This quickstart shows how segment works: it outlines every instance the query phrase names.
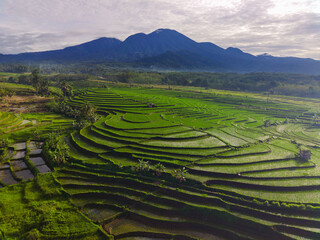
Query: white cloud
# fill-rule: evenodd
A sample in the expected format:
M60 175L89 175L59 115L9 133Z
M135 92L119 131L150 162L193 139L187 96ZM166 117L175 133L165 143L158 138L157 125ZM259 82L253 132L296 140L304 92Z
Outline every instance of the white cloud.
M209 41L224 47L234 46L254 54L266 52L275 55L293 55L301 57L311 57L319 59L318 42L320 38L320 0L264 0L227 0L223 1L199 0L111 0L0 0L0 52L9 53L55 49L88 41L102 36L115 37L124 40L127 36L139 32L148 33L158 28L170 28L178 31L197 41Z

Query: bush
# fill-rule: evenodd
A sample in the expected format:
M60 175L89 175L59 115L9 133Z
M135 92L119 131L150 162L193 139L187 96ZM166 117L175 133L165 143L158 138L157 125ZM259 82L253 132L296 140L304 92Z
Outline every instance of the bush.
M32 136L33 140L39 141L41 139L41 135L39 129L37 128L35 128L32 133Z
M9 145L9 143L8 139L0 139L0 148L7 148Z
M271 125L271 121L269 119L264 121L264 126L266 127L270 127Z
M26 236L22 239L29 240L39 240L41 239L41 235L39 231L36 229L34 229L30 231L25 235Z
M56 101L52 101L46 104L46 108L50 111L52 112L64 114L65 116L70 117L76 119L76 120L73 124L75 128L80 130L81 129L95 122L99 119L99 115L96 114L96 107L92 104L88 102L85 102L83 106L80 109L72 107L65 102L65 98L62 98L59 102L59 103Z
M186 181L186 177L187 171L184 166L182 169L176 169L172 171L172 176L176 178L181 184L184 181Z
M45 142L43 148L46 159L47 159L55 166L59 166L65 163L69 158L69 148L67 144L63 141L62 142L61 137L58 133L53 132L48 135L48 137Z
M59 110L59 103L56 101L51 101L47 103L46 102L45 107L48 111L57 113L61 112Z
M159 164L156 164L154 169L156 173L157 176L161 176L165 168L161 163L157 163Z
M135 168L134 166L133 170L143 172L148 172L151 168L150 163L147 161L142 160L144 159L139 159L139 163Z
M312 154L310 150L304 150L300 149L299 155L299 159L303 162L308 162L306 161L310 160Z
M86 127L90 125L90 124L91 123L86 120L82 118L78 118L73 124L73 125L76 129L81 130L81 129Z
M52 157L53 162L57 164L57 165L61 165L65 163L67 160L69 156L69 148L66 143L60 141L56 149L52 151Z
M6 89L0 88L0 99L3 97L7 96L12 97L15 93L15 92L9 89Z
M51 132L51 134L50 132L46 140L46 141L50 148L51 149L56 149L58 148L59 138L60 138L59 134L55 132Z
M92 123L96 122L99 118L97 114L96 116L96 111L97 111L96 107L92 104L88 102L85 102L80 111L80 118L83 119L87 120L87 121Z

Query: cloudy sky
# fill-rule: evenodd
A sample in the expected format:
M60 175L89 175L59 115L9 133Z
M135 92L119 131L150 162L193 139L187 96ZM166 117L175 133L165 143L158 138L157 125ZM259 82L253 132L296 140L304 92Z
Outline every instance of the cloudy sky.
M320 0L173 0L22 0L0 0L0 53L14 53L58 49L92 40L101 37L115 37L122 40L132 34L140 32L149 33L159 28L168 28L176 30L199 42L212 42L224 48L231 46L240 48L244 51L254 54L268 53L277 56L287 56L308 57L320 59Z

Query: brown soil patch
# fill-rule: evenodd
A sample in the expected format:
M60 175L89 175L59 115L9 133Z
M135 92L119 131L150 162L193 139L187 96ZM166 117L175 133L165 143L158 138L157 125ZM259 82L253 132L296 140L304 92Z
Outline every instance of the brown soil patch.
M49 101L53 99L52 97L45 97L37 96L29 95L31 96L26 96L14 95L16 96L8 97L4 97L2 101L1 103L0 101L0 111L4 111L18 113L43 112L45 112L45 104Z

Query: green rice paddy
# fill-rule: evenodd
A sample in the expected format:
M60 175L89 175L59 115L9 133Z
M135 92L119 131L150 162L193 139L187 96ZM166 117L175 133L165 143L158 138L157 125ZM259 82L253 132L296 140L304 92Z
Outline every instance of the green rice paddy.
M109 89L93 89L70 101L75 106L87 101L96 105L103 116L99 121L85 129L71 135L73 149L77 149L73 156L71 165L58 171L57 177L65 191L69 193L74 204L85 211L88 217L97 221L103 228L117 239L271 239L320 239L319 228L320 198L317 197L319 185L317 140L319 131L313 126L312 117L306 117L309 110L307 106L296 106L283 102L267 102L261 99L219 94L132 88ZM310 147L313 154L311 159L305 163L300 162L297 158L301 145ZM180 182L171 175L171 171L183 168L187 170L186 181ZM162 174L156 174L156 166L159 162L164 166ZM141 161L148 162L148 168L139 168ZM271 127L264 127L265 120L270 120Z
M68 209L72 207L72 218L64 218L71 224L67 232L56 225L52 228L52 234L64 239L71 236L75 239L92 235L92 239L102 239L112 235L116 239L249 239L253 240L258 239L320 239L320 172L319 168L320 160L320 131L314 120L314 106L303 105L301 99L297 102L281 100L267 101L264 97L208 91L199 92L193 91L133 88L96 89L87 91L70 99L69 104L77 108L87 101L95 105L101 118L92 125L67 135L65 139L70 148L71 159L65 166L55 169L54 173L49 174L56 182L56 186L65 198L56 202L65 204L60 209ZM1 112L0 123L2 134L16 128L25 117ZM46 130L54 128L55 124L67 127L68 120L61 119L57 116L52 116L51 122L44 126ZM300 148L311 150L312 155L309 161L301 161L298 156ZM38 178L18 185L4 187L0 192L24 186L31 188ZM0 231L7 236L16 236L11 227L4 226L0 219ZM44 237L50 230L51 224L35 228ZM185 168L185 180L177 178L175 174ZM73 223L79 221L79 231L75 230ZM42 116L40 123L45 119L50 120L50 116Z

